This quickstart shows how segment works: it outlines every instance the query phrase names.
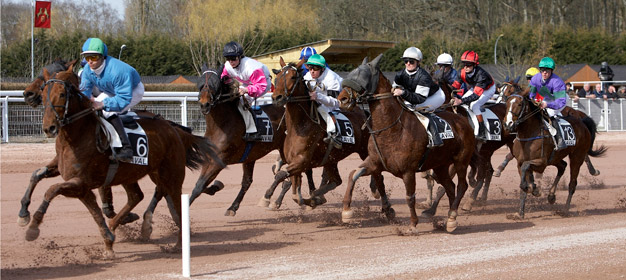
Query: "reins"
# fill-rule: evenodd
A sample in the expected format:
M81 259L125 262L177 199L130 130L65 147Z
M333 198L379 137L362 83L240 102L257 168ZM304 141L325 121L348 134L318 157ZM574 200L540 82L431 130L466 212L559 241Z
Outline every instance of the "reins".
M216 91L218 95L211 99L211 102L207 105L211 108L219 104L229 102L235 100L240 97L239 92L231 91L225 95L220 85ZM208 92L209 87L208 83L210 74L214 74L218 78L218 73L212 70L208 70L202 73L205 77L205 82L199 94L205 93L203 92Z
M65 99L65 105L53 105L50 96L52 87L48 87L47 94L48 103L47 106L51 108L55 115L56 119L61 127L62 127L71 123L94 112L96 110L92 107L86 108L68 117L69 99L72 92L70 90L71 88L75 88L75 86L65 81L57 79L51 79L45 82L44 87L50 84L55 83L59 83L63 85L66 94ZM55 109L56 107L60 107L64 108L64 114L62 119L58 113ZM77 96L82 99L82 94Z

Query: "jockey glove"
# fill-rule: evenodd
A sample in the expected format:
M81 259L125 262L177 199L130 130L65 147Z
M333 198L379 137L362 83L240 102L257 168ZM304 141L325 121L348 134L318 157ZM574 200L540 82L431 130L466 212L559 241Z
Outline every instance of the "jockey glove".
M469 96L465 97L461 99L463 104L468 104L474 101L479 99L479 96L477 94L473 93Z

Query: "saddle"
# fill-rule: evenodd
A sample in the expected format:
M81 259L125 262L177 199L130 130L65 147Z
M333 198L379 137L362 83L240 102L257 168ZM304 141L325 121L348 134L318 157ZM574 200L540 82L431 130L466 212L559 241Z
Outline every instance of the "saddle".
M141 126L136 121L140 117L134 112L130 111L124 114L118 115L121 119L131 144L133 152L133 160L132 164L141 165L148 165L148 154L149 148L147 135ZM111 149L123 147L120 138L120 137L113 126L104 118L100 117L103 127L106 131L106 133L109 137L108 141Z

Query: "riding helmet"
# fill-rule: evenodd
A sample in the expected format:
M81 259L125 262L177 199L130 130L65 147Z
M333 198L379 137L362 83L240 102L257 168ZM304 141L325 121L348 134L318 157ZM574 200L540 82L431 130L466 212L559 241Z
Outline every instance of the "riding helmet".
M422 60L423 56L421 50L415 47L410 47L406 49L403 54L402 59L408 59L406 58L414 59L420 61Z
M324 68L326 67L326 63L325 59L322 55L318 54L313 54L315 55L310 56L307 62L305 63L308 65L313 65L318 66Z
M473 51L469 50L470 51L466 51L462 54L461 59L462 62L469 62L473 63L477 65L479 64L479 57L477 53Z
M540 67L538 68L545 68L554 69L555 67L555 63L553 59L549 57L545 57L543 58L542 58L538 66Z
M243 56L244 52L243 47L238 43L234 41L231 41L224 46L223 53L223 57L239 57Z
M108 49L106 45L101 39L97 38L90 38L85 41L85 42L82 47L82 50L81 55L92 54L98 54L104 57L108 56Z

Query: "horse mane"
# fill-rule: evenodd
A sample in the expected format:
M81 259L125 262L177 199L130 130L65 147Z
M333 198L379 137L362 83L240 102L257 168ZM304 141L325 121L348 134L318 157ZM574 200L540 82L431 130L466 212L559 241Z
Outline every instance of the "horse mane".
M43 69L45 69L51 74L67 70L68 69L67 62L64 60L60 58L56 58L52 63L47 65L43 67L39 74L37 78L42 79L43 79Z

